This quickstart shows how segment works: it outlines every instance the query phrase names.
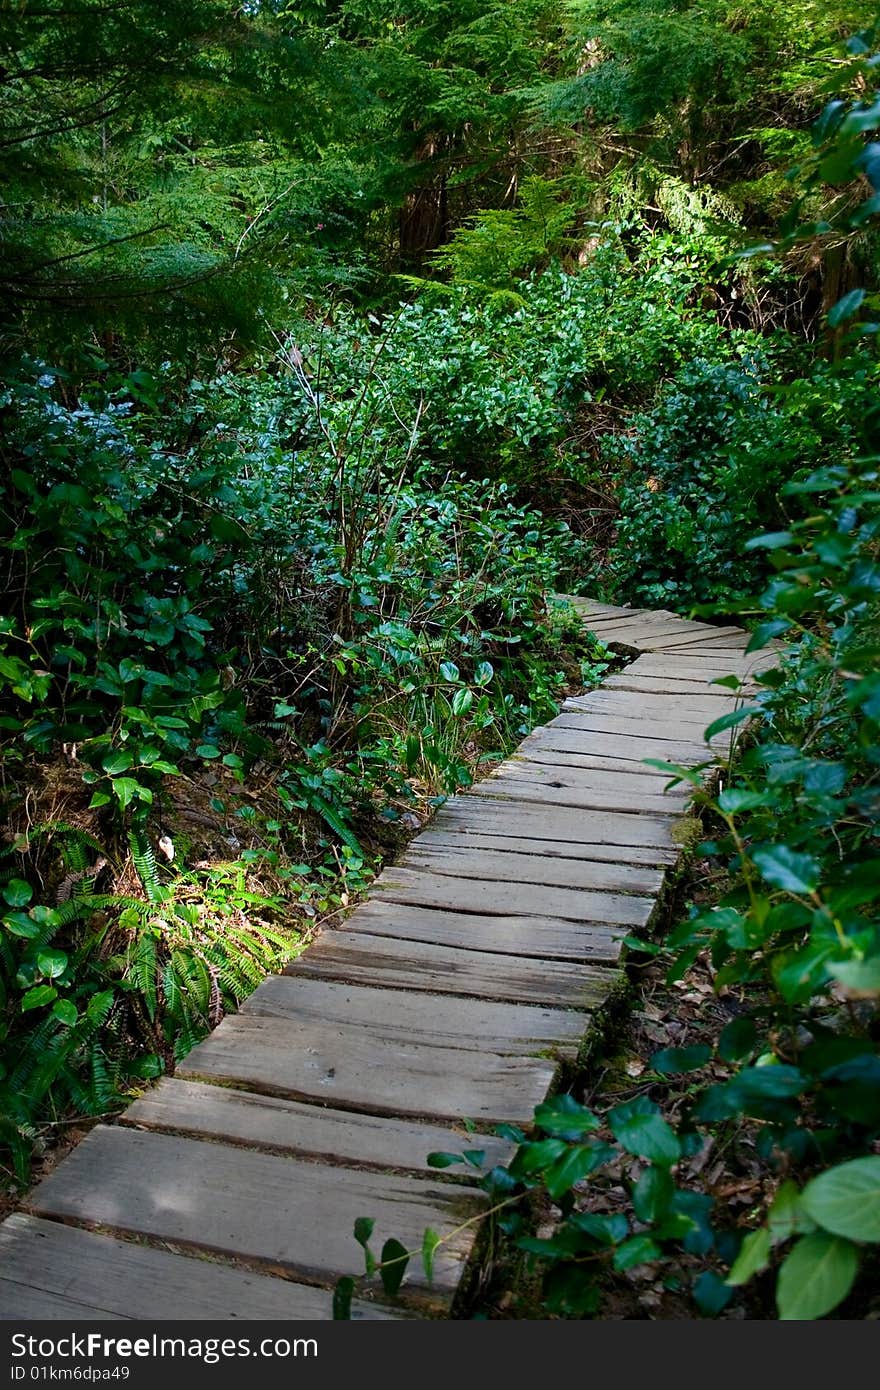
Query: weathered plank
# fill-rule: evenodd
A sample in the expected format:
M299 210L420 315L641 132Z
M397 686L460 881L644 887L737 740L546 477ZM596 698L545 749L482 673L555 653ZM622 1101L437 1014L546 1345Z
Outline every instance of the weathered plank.
M695 646L702 646L727 649L727 651L742 652L747 644L749 635L737 628L716 627L707 632L672 632L666 635L645 634L638 640L638 650L644 652L675 652ZM611 637L604 639L613 645L614 639Z
M448 801L437 814L431 825L439 830L464 830L527 839L582 845L587 841L624 846L646 846L674 849L670 816L619 812L601 815L581 809L549 807L523 801L518 804L506 799L457 796Z
M542 764L523 757L512 757L479 783L475 790L477 794L493 795L497 786L514 787L523 782L545 788L550 794L551 804L565 805L567 793L577 794L578 800L574 804L589 806L589 800L583 801L582 797L594 794L617 797L623 795L634 800L636 810L643 806L645 797L663 797L665 786L669 779L666 773L648 766L635 767L631 765L626 769L582 768ZM689 794L673 788L673 794Z
M481 1049L479 1031L453 1038L454 1017L461 1005L482 1005L482 1001L448 999L431 1007L424 994L405 996L422 1013L424 1035L435 1018L437 1031L448 1043L413 1042L388 1034L385 1018L377 1018L375 1025L308 1024L273 1014L242 1014L225 1018L209 1038L197 1046L177 1069L180 1077L229 1083L242 1088L377 1114L460 1121L467 1118L491 1125L511 1120L528 1123L535 1105L546 1095L556 1071L556 1063L543 1056L525 1056L529 1050L572 1056L583 1028L583 1015L550 1010L558 1020L571 1020L568 1037L518 1040L503 1044L504 1052ZM350 990L358 989L321 980L287 980L286 986L321 986ZM400 992L373 990L374 995L403 999ZM486 1004L487 1009L527 1007Z
M602 686L603 690L637 693L651 695L661 695L673 700L677 697L686 698L690 696L709 697L726 702L731 700L731 689L711 684L710 679L694 680L674 679L667 675L652 675L633 672L631 668L624 672L607 678Z
M739 707L744 701L730 691L715 694L706 692L683 694L616 689L606 690L602 689L579 697L571 697L564 702L564 710L573 709L590 713L607 713L619 716L679 723L687 733L696 725L698 732L702 732L703 723Z
M655 845L628 845L624 854L621 845L601 842L594 840L583 844L549 839L537 839L488 833L476 828L463 825L455 829L431 825L411 846L410 853L430 853L434 849L482 849L508 855L538 857L545 861L563 859L591 863L619 864L624 859L628 866L656 867L672 864L676 857L676 850Z
M122 1319L186 1320L329 1320L332 1316L330 1291L199 1258L194 1258L16 1212L0 1226L0 1319L103 1321ZM384 1319L398 1315L382 1305L353 1300L352 1319Z
M623 864L605 859L585 859L529 853L504 852L483 845L476 847L461 843L449 844L418 837L401 861L401 867L446 874L460 878L476 878L518 883L620 892L635 892L645 896L656 895L662 886L663 874L662 869L636 864Z
M669 682L673 692L681 683L696 681L711 681L722 677L734 675L745 683L749 683L764 671L771 668L772 663L754 663L725 654L724 659L713 659L705 654L695 652L679 659L669 658L659 653L642 655L625 670L623 676L641 676L664 679Z
M633 813L646 812L658 815L676 815L680 810L681 794L663 792L663 782L655 784L654 792L644 791L632 785L634 779L620 780L614 787L596 788L587 784L581 787L569 786L557 786L549 779L528 780L524 775L515 775L506 767L481 783L469 795L475 800L488 800L506 798L516 803L535 802L558 808L617 811Z
M227 1087L165 1077L130 1106L124 1116L126 1124L187 1134L354 1166L365 1166L433 1173L426 1161L429 1151L452 1151L471 1142L464 1128L335 1109ZM479 1141L493 1164L508 1160L513 1147L506 1141L488 1135Z
M606 619L588 619L587 624L589 630L606 643L641 648L659 639L678 638L695 641L704 639L707 635L717 633L717 629L675 618L667 619L646 614L632 617L617 617Z
M572 773L585 770L609 773L638 773L664 779L660 786L664 785L667 775L649 765L645 759L652 757L669 759L668 746L664 745L653 754L644 752L641 759L625 759L573 752L532 744L529 748L521 748L506 761L505 766L511 764L561 769ZM690 762L697 762L696 755L691 755Z
M620 636L625 642L631 634L636 634L651 642L657 637L673 637L680 636L696 641L714 639L721 635L725 636L731 645L746 644L750 636L744 629L733 627L721 628L696 621L643 612L632 616L617 616L597 619L589 628L604 640Z
M587 729L596 733L626 735L634 740L651 739L655 741L681 742L685 726L680 722L669 719L665 721L650 717L640 718L602 713L593 713L575 708L566 710L554 722L554 728ZM702 743L702 733L698 723L687 726L694 744Z
M424 1000L399 991L311 980L293 980L284 976L267 977L242 1006L242 1015L274 1016L302 1023L314 1022L327 1027L365 1028L373 1036L395 1041L478 1051L484 1043L492 1052L527 1055L567 1041L576 1043L580 1036L580 1021L575 1015L536 1007L448 998L444 1003L442 1016L427 1013Z
M626 617L659 611L663 617L677 617L668 610L654 610L634 608L627 605L614 605L602 603L589 597L563 594L558 594L556 597L574 607L581 617L593 616L592 617L621 615Z
M410 1248L420 1246L425 1226L446 1234L484 1208L484 1198L472 1189L393 1174L347 1169L167 1134L98 1126L36 1190L30 1201L36 1213L75 1220L83 1224L250 1260L270 1271L281 1270L308 1283L331 1284L343 1273L358 1273L363 1265L352 1232L355 1219L367 1215L375 1217L380 1231L393 1232ZM433 1285L428 1287L419 1261L412 1261L403 1288L429 1304L442 1307L453 1295L472 1244L472 1230L455 1235L437 1251Z
M622 940L628 928L592 924L587 928L574 923L546 917L512 916L492 916L413 907L409 905L368 900L358 908L349 920L353 925L403 942L420 941L472 950L485 950L497 954L537 958L613 963L619 959Z
M616 982L610 969L556 961L541 962L486 951L415 942L406 943L347 928L322 932L307 952L287 966L284 973L293 977L331 979L395 989L584 1010L602 1006Z
M396 866L385 870L375 881L373 896L378 902L383 899L422 906L488 913L537 916L543 914L580 923L600 923L639 927L646 926L654 907L654 897L508 882L467 878L460 879Z
M684 742L680 729L678 741L641 736L636 742L631 735L596 732L582 726L583 720L574 725L569 717L564 724L558 723L561 716L527 737L519 747L517 753L529 757L554 753L565 757L580 755L585 757L600 756L603 748L608 755L627 760L636 768L643 766L642 760L649 757L680 762L703 762L708 756L702 736Z

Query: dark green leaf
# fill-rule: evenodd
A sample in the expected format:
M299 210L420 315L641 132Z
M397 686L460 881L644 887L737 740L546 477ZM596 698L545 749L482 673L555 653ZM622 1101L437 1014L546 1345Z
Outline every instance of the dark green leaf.
M613 1267L620 1272L657 1260L662 1254L659 1246L646 1234L639 1234L622 1243L615 1251L613 1258Z
M25 1012L41 1007L53 1001L57 996L57 991L55 987L47 985L41 985L27 991L21 999L21 1011Z
M333 1320L351 1320L351 1306L354 1289L354 1279L348 1275L338 1280L334 1289L332 1301L332 1314Z
M608 1123L616 1139L627 1151L659 1164L670 1165L678 1161L681 1156L681 1145L673 1130L661 1115L657 1106L644 1096L615 1108L608 1114Z
M405 1247L396 1238L389 1238L382 1247L380 1270L380 1275L385 1292L390 1296L396 1295L403 1281L409 1261L409 1255Z
M711 1048L702 1044L687 1047L662 1049L654 1054L649 1062L652 1069L663 1074L674 1074L685 1073L699 1069L707 1063L711 1055Z
M26 906L32 898L32 890L29 884L21 879L13 878L3 885L0 891L7 904L12 907L17 908Z

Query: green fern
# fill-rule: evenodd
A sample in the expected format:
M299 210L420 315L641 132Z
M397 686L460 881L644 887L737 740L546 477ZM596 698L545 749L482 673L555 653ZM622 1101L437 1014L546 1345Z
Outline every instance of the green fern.
M129 847L135 867L148 898L153 902L161 902L168 898L170 892L159 882L157 861L152 847L147 839L132 829L128 836Z

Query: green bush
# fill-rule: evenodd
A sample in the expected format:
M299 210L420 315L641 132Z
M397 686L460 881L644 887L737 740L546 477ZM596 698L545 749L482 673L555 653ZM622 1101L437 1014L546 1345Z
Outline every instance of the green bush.
M877 364L865 355L833 367L820 362L781 384L778 375L786 369L785 356L752 351L737 364L697 360L687 366L661 392L654 408L630 417L628 430L606 443L606 457L619 478L617 535L604 578L609 593L631 603L684 610L700 605L736 606L754 597L768 571L764 554L747 546L748 537L761 527L782 525L793 503L783 497L784 485L797 471L851 455L863 445L875 405Z

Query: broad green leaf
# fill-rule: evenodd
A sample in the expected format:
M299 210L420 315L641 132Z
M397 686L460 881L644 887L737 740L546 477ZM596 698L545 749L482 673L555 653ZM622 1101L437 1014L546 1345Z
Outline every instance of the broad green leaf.
M494 674L494 669L490 661L484 660L477 665L474 676L474 683L479 686L483 687L489 684L493 678Z
M663 1254L660 1248L647 1234L639 1234L622 1243L614 1252L613 1261L614 1269L621 1272L657 1260Z
M390 1296L396 1295L403 1281L409 1261L409 1255L405 1247L396 1238L390 1238L383 1246L381 1255L380 1274L384 1290Z
M55 1018L65 1026L71 1026L75 1025L79 1017L77 1009L74 1003L68 999L60 999L55 1002L52 1013Z
M68 955L62 950L45 948L37 953L36 963L39 974L50 979L56 978L64 972L68 965Z
M571 1189L573 1185L591 1172L596 1164L597 1151L594 1145L571 1145L563 1156L559 1158L546 1174L544 1182L548 1194L554 1201Z
M557 1138L549 1138L524 1144L516 1155L510 1167L517 1175L528 1175L544 1171L557 1162L566 1152L568 1146L564 1140Z
M795 851L784 844L759 846L752 851L752 859L766 881L776 887L792 893L805 894L814 891L820 881L821 867L818 860L813 856Z
M455 716L461 716L468 712L473 703L473 694L471 690L465 687L457 689L452 700L452 711Z
M662 1117L657 1106L646 1098L641 1097L633 1101L615 1108L608 1114L608 1123L616 1139L627 1151L662 1165L670 1165L677 1162L681 1156L680 1141L670 1126Z
M771 1233L767 1228L762 1226L746 1235L736 1259L726 1279L727 1285L736 1286L745 1284L757 1273L766 1268L770 1261L771 1249Z
M822 1230L799 1238L780 1268L776 1289L777 1309L781 1320L809 1320L821 1318L834 1309L849 1293L858 1271L859 1257L857 1248L850 1241Z
M27 991L21 999L21 1011L26 1012L43 1006L53 1001L57 996L57 990L51 985L41 985Z
M692 1286L694 1300L700 1312L709 1317L717 1316L730 1301L733 1296L733 1289L712 1270L704 1270L697 1277Z
M428 1166L438 1169L443 1169L453 1165L464 1162L462 1154L456 1154L449 1152L435 1151L428 1154L427 1159Z
M806 1234L815 1230L815 1225L803 1209L800 1190L794 1181L788 1179L779 1186L768 1213L767 1223L773 1244L783 1242L795 1234Z
M638 1219L646 1224L653 1225L658 1223L668 1211L674 1194L674 1184L668 1169L652 1165L644 1168L632 1190L632 1199L633 1209Z
M123 810L136 798L142 799L142 788L136 780L126 777L118 777L113 779L111 784L113 792Z
M132 766L132 756L124 751L112 751L104 756L102 760L102 769L110 775L114 776L126 771Z
M760 707L755 705L747 705L726 714L711 723L705 728L703 736L705 741L709 741L718 734L741 724L754 715L761 713Z
M365 1248L371 1237L375 1226L375 1220L371 1218L356 1218L354 1225L354 1238L361 1246Z
M26 939L36 939L41 933L41 926L29 915L22 912L15 912L4 915L3 924L7 931L16 936Z
M866 292L863 288L856 288L845 295L835 303L829 311L827 317L828 324L833 330L855 314L861 306L865 298ZM864 128L873 128L873 125Z
M575 1137L582 1134L596 1130L600 1127L600 1121L590 1110L579 1103L568 1093L562 1093L536 1107L534 1114L535 1124L549 1134Z
M652 1055L650 1062L651 1068L663 1074L676 1074L685 1073L699 1069L708 1061L711 1055L711 1048L702 1044L687 1047L663 1049Z
M21 879L14 878L5 883L0 891L4 899L9 906L17 908L26 906L32 898L32 890L29 884Z
M771 804L773 800L772 793L766 791L762 792L733 787L726 789L720 793L717 799L718 808L731 815L754 809L761 806Z
M754 1050L757 1040L757 1031L754 1022L748 1017L735 1018L724 1027L718 1041L718 1054L724 1060L730 1062L737 1061L748 1055Z
M873 956L867 959L853 959L845 961L826 961L825 966L827 972L841 983L846 989L856 993L871 995L880 994L880 956Z
M801 1196L801 1202L805 1211L817 1224L826 1230L854 1241L874 1243L880 1241L880 1156L874 1155L838 1164L809 1181Z

